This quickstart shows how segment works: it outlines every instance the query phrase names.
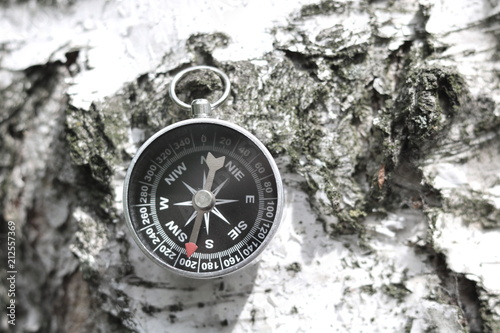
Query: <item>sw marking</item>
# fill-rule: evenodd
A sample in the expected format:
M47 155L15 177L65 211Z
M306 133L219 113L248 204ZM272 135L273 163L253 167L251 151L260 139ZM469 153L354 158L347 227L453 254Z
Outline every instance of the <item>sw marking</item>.
M165 224L169 231L171 231L173 235L174 235L178 238L179 242L184 242L186 241L188 237L186 233L182 232L182 230L179 226L175 224L173 220Z

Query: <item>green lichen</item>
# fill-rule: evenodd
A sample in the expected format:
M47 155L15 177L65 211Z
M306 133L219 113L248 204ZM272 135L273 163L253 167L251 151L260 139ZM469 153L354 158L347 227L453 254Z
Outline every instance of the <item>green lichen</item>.
M374 285L370 284L368 285L364 285L360 287L360 291L369 295L372 295L376 294L377 291L376 290L373 286Z
M410 152L419 154L424 152L435 143L438 139L443 137L455 117L460 110L461 98L465 91L463 79L455 69L439 66L423 66L412 69L408 74L397 98L392 113L392 140L400 139L401 145L400 153Z
M302 269L300 263L295 262L285 267L286 270L290 272L299 273Z
M485 133L500 133L500 116L495 111L496 104L494 100L487 96L481 96L476 99L469 102L466 108L470 111L467 115L469 120L473 120L474 126L474 131L472 134L476 137L481 135Z
M486 198L485 198L483 193L472 192L470 196L456 191L452 191L445 201L444 208L447 211L452 211L454 215L461 216L464 223L467 224L480 224L485 229L492 229L500 227L500 211Z
M186 43L186 48L194 54L198 61L194 61L196 62L201 61L207 64L214 65L214 60L212 56L213 51L217 48L225 47L229 44L230 40L230 36L220 32L210 33L211 34L201 33L191 35L188 39Z
M336 13L343 13L348 5L348 3L344 2L329 0L325 0L318 3L311 4L303 6L300 11L300 16L304 18L313 16L322 15L328 15Z
M399 283L390 283L392 284L388 284L382 285L381 290L383 293L389 296L398 300L398 302L403 302L406 296L412 293L411 292L411 291L406 288L403 284Z
M126 135L126 127L123 122L118 109L106 111L93 104L89 110L79 109L71 106L67 109L66 116L66 138L69 145L71 156L76 165L84 165L89 167L92 175L96 180L104 184L108 183L113 171L113 167L119 160L116 147L128 139Z

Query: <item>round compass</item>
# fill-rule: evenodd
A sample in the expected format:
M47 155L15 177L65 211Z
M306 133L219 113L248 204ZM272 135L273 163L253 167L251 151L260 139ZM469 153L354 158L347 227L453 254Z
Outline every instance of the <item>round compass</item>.
M251 133L230 122L209 118L198 118L179 122L165 128L154 135L141 147L131 163L126 176L124 188L124 201L126 220L136 242L148 257L161 266L185 276L196 278L210 278L224 275L243 267L254 260L276 232L281 218L283 202L283 189L278 169L271 155L262 143ZM176 101L175 84L179 78L193 70L207 69L216 72L224 81L228 93L229 81L223 73L211 67L198 66L184 71L177 75L171 85L170 93L176 103L185 106ZM226 97L225 93L217 103L209 104L206 100L195 100L192 105L193 112L198 115L205 115L217 104Z

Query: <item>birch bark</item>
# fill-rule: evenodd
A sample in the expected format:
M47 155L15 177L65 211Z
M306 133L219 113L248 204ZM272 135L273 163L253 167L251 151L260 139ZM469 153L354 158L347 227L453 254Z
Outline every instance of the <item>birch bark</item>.
M9 221L16 223L16 280L14 297L9 293L8 268L1 271L2 331L25 332L249 332L500 332L500 258L496 247L500 236L500 88L499 65L500 5L497 0L389 1L225 1L149 1L5 1L0 4L0 146L0 203L2 234L7 236ZM137 248L124 224L121 194L125 170L140 144L159 129L189 116L171 103L166 90L173 75L182 68L197 64L215 65L230 75L233 96L215 115L247 128L263 141L278 161L284 180L287 197L283 227L257 264L233 275L209 281L188 280L174 276L148 261ZM188 100L200 92L219 94L216 79L195 77L179 88ZM16 326L10 325L5 308L14 298L16 306ZM7 238L2 237L2 264L8 261Z

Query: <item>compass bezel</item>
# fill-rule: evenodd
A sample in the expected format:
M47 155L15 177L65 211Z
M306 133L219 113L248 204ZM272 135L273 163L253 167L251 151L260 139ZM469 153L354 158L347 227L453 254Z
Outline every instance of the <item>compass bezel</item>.
M163 268L180 275L191 278L204 279L213 278L223 276L237 271L251 263L257 258L268 245L275 235L281 222L283 212L284 198L284 193L283 186L279 170L274 159L271 154L261 141L248 131L241 127L233 123L223 120L208 118L196 118L178 122L168 126L156 133L145 142L138 150L131 162L126 174L123 191L123 201L125 218L127 226L135 242L146 256L156 264ZM276 184L277 199L274 220L270 229L266 236L257 249L247 257L232 266L216 271L204 272L197 272L187 271L173 266L158 258L141 240L133 224L129 204L129 190L131 178L138 162L141 156L155 141L166 133L184 126L198 125L201 124L212 124L226 127L235 131L246 138L254 144L264 156L271 167Z

